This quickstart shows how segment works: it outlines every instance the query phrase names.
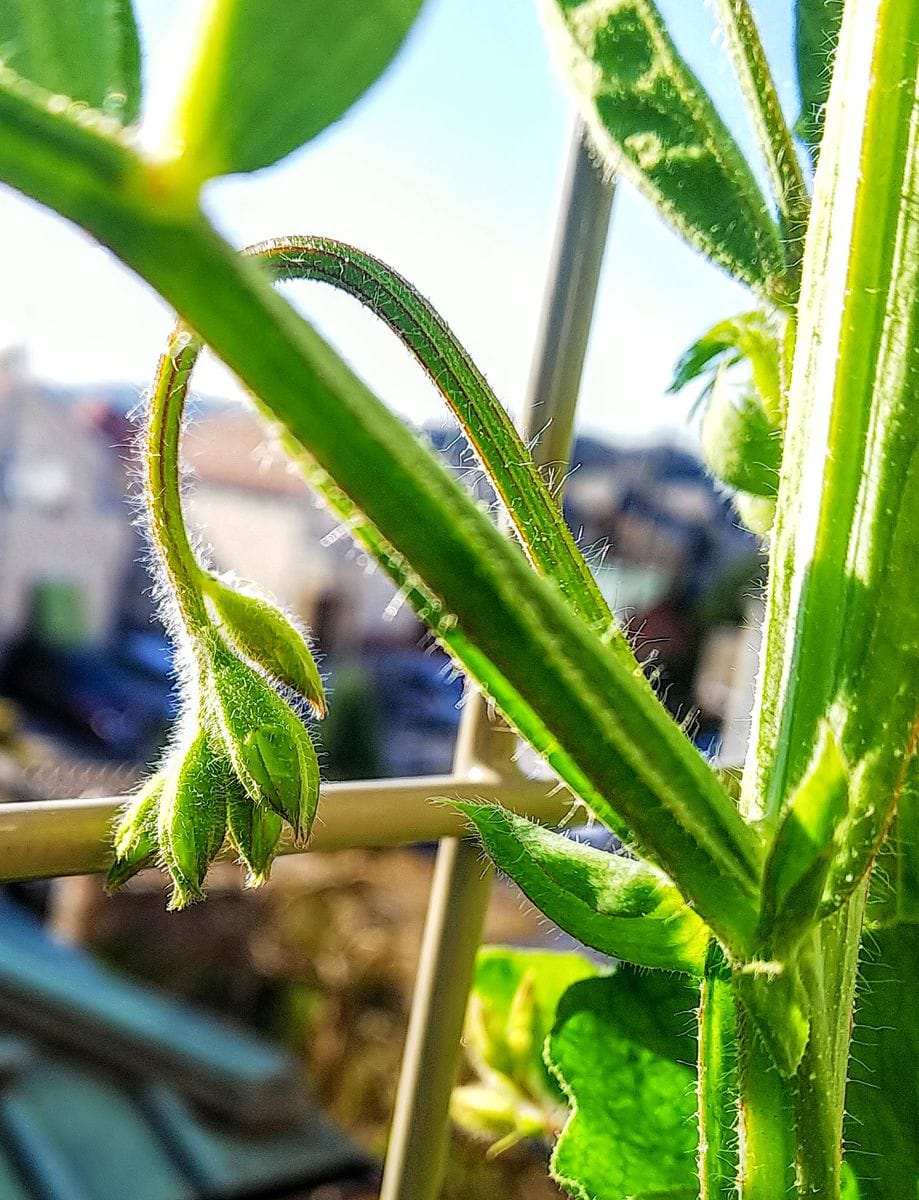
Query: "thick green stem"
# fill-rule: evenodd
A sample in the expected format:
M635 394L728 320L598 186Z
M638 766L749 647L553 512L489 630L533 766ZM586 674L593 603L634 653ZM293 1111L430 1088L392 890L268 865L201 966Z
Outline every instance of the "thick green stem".
M776 88L758 30L747 0L717 0L716 7L747 105L764 155L784 227L783 236L793 292L797 290L809 209L809 198L791 132L784 117Z
M919 39L919 0L849 0L843 24L807 242L799 324L771 568L764 654L750 760L744 782L746 809L776 815L806 768L821 720L829 717L851 771L851 813L841 848L837 903L858 884L887 826L915 733L917 707L914 682L919 670L919 612L912 598L919 519L919 430L913 409L919 358Z
M738 1034L740 1098L740 1160L738 1178L738 1194L741 1200L787 1200L793 1186L794 1141L791 1110L791 1098L787 1080L780 1075L742 1003L738 1001Z

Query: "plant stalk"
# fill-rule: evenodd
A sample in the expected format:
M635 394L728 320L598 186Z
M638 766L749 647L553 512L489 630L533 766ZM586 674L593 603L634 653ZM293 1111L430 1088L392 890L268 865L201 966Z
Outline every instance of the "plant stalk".
M172 332L165 354L161 358L149 402L144 460L146 472L147 510L150 516L150 534L157 557L167 578L182 621L191 633L201 633L210 627L199 580L200 570L184 524L181 504L179 451L184 404L189 378L199 354L200 346L189 332L180 328Z
M737 1032L737 1015L729 971L718 943L710 942L702 984L699 1017L698 1065L699 1127L699 1171L701 1200L737 1200L739 1090Z

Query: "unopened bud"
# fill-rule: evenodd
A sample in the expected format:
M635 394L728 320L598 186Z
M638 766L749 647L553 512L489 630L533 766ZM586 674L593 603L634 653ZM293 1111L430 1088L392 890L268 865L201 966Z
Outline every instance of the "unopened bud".
M115 831L114 840L114 860L106 875L106 889L114 891L141 870L154 862L157 851L157 817L159 801L165 780L160 773L146 781L138 794L130 800Z
M301 634L279 608L260 597L242 593L209 576L205 585L206 593L222 626L222 631L235 648L271 676L301 696L318 717L326 715L326 701L322 682L317 665L307 644Z
M161 851L174 886L169 909L180 909L203 895L203 886L208 868L220 851L225 837L227 801L233 780L230 764L206 732L200 731L178 762L167 773L159 804L158 834Z
M218 645L211 649L210 668L206 682L208 706L216 732L225 746L237 776L253 800L264 803L289 822L297 839L305 840L310 832L319 797L319 773L317 756L307 730L292 709L260 674L225 647Z

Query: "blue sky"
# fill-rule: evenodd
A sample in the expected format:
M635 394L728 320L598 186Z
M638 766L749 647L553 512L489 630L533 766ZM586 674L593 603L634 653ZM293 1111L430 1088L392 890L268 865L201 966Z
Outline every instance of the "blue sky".
M210 184L205 201L214 220L235 244L288 233L321 233L351 241L383 257L415 283L442 312L513 412L524 389L551 240L559 177L571 121L568 103L550 61L534 0L427 0L422 16L390 73L339 124L279 166L252 176ZM673 237L643 202L622 186L615 203L580 408L582 428L634 440L684 426L688 402L664 395L673 361L688 342L716 319L751 306L751 297ZM125 381L145 387L170 324L169 312L149 291L80 233L5 190L0 193L0 242L5 284L0 302L0 344L26 343L34 374L63 382ZM438 418L441 402L389 334L350 300L317 284L290 290L291 297L389 403L416 422ZM729 65L720 47L713 14L704 0L660 0L679 46L706 83L741 142L755 155ZM188 0L136 0L147 49L150 118L163 110L175 76L175 15L188 10ZM758 0L764 35L789 112L796 111L791 64L791 0ZM203 392L233 395L237 385L216 363L204 363L197 384Z

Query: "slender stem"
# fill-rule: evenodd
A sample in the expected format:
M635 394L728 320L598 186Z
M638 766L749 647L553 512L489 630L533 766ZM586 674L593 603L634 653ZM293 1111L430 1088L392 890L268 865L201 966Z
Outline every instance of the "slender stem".
M514 528L537 571L556 582L576 611L631 662L635 659L564 519L563 514L511 419L477 367L438 312L406 279L372 255L330 238L295 237L266 241L245 251L265 264L277 280L299 279L323 282L351 295L383 321L419 363L455 415L503 503Z
M201 347L188 331L180 326L171 335L165 354L161 357L149 403L145 456L147 507L153 544L184 623L190 632L201 632L210 626L199 581L201 572L184 524L180 488L179 450L184 404L190 376Z
M736 1200L738 1163L738 1069L736 1012L729 971L720 948L712 941L709 949L702 985L699 1018L698 1079L700 1139L699 1144L699 1168L701 1200Z
M717 9L731 55L767 166L784 226L784 242L790 271L797 291L810 205L806 186L791 132L783 114L778 94L756 23L747 0L716 0Z

